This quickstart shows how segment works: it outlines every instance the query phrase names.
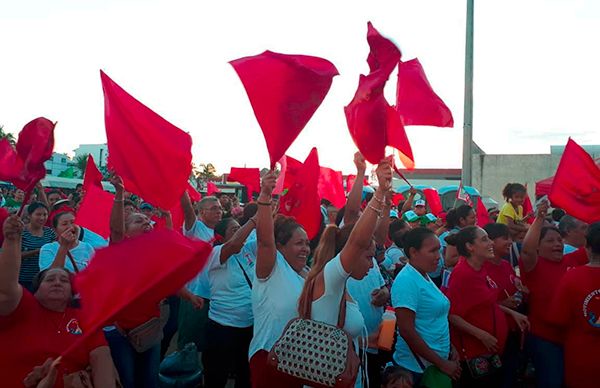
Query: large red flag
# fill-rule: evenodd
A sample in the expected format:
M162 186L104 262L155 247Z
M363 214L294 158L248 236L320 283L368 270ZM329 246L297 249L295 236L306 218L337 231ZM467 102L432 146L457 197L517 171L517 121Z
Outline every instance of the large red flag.
M304 162L300 174L298 174L286 194L281 197L280 206L280 213L293 217L304 227L309 239L316 237L321 225L320 199L318 192L318 182L320 173L320 169L317 148L313 148Z
M8 181L24 191L28 192L34 188L38 181L42 179L46 174L46 169L43 163L52 156L54 144L54 130L55 124L45 118L39 117L26 124L19 134L15 150L7 139L0 140L0 180Z
M584 149L571 139L569 139L556 172L549 197L553 205L561 208L574 217L588 223L592 223L600 221L600 169L591 157Z
M246 187L248 201L251 201L253 193L260 193L260 170L257 168L245 168L231 167L230 172L227 178L228 181L238 182Z
M89 153L84 176L83 187L84 193L92 185L98 188L102 189L102 180L103 176L97 167L94 160L92 155Z
M453 119L451 111L437 94L433 90L418 59L417 58L404 62L399 62L398 67L398 80L397 89L396 110L400 116L404 125L422 125L442 127L454 127Z
M409 169L414 168L414 159L411 148L402 123L397 114L384 97L383 90L391 72L400 60L401 53L394 43L380 35L374 27L369 22L367 38L370 48L370 52L367 60L371 71L367 76L361 75L359 79L359 84L353 100L345 108L345 114L351 137L367 161L376 164L385 158L385 147L390 146L398 150L402 163Z
M105 100L105 122L109 155L108 163L123 180L126 189L142 197L146 201L164 209L169 209L173 207L186 189L191 170L192 155L191 151L192 139L189 135L173 125L141 103L124 90L101 71L101 77Z
M526 216L534 213L534 211L531 200L528 193L526 193L523 205L523 215ZM526 222L530 224L534 223L535 217L533 216L528 218Z
M145 315L154 308L163 298L173 294L183 286L203 268L212 249L208 243L189 239L172 230L162 229L98 250L86 269L79 273L74 279L74 287L81 296L81 327L85 330L80 339L64 352L63 356L70 354L76 348L83 345L87 337L113 321L115 317L124 311L133 316Z
M339 74L334 65L330 62L322 58L302 55L289 55L266 51L259 55L241 58L230 62L243 84L248 96L258 122L263 132L270 158L271 168L283 157L286 151L308 122L322 102L329 90L334 76Z
M320 167L320 172L318 184L318 190L320 198L324 198L330 201L338 209L344 206L346 201L343 185L342 173L326 167Z
M427 203L432 214L438 216L443 210L440 197L438 191L434 189L427 188L423 190Z
M489 214L483 202L481 196L477 201L476 215L477 217L477 226L478 226L482 228L488 224L492 222L489 216Z
M279 161L281 168L275 187L272 194L281 194L292 185L302 168L303 164L299 161L289 156L284 155Z
M346 192L350 192L356 180L356 175L351 174L347 176L346 181ZM369 186L369 182L367 177L365 176L363 180L363 187L365 186Z
M112 208L114 201L114 195L94 185L89 185L85 192L76 216L77 224L90 230L107 239L110 235L110 217Z

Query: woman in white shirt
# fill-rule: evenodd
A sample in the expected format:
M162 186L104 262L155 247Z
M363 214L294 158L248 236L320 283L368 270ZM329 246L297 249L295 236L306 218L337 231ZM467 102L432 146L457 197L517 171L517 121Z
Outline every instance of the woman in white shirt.
M288 388L303 387L291 378L267 366L267 355L289 321L297 316L297 302L303 287L306 263L310 250L309 240L303 228L293 219L280 216L274 221L271 207L272 203L272 192L276 183L276 175L271 172L262 177L261 192L257 201L257 256L252 293L252 306L254 318L254 331L249 351L251 379L253 388L283 387Z
M73 273L83 270L87 265L94 253L94 248L89 244L78 240L79 232L79 226L75 224L75 213L71 210L65 210L54 215L52 222L57 237L57 241L44 245L40 248L39 261L40 270L44 270L48 268L64 268Z
M253 320L251 296L252 282L256 257L256 240L245 242L256 225L256 220L250 217L242 228L234 218L225 218L216 225L214 231L218 242L213 250L206 267L210 292L210 301L206 334L206 346L202 354L205 384L208 387L226 387L230 368L233 363L236 388L250 387L250 374L248 360L248 352L253 333Z
M457 352L452 352L452 360L449 359L451 345L450 340L448 317L450 302L433 282L428 274L434 271L437 266L439 258L440 243L433 231L420 227L409 231L404 236L403 242L404 250L409 259L408 263L400 272L394 281L392 288L392 305L396 312L398 326L400 334L397 339L393 360L395 364L410 370L413 374L414 383L417 387L427 366L433 365L452 378L457 380L461 373Z

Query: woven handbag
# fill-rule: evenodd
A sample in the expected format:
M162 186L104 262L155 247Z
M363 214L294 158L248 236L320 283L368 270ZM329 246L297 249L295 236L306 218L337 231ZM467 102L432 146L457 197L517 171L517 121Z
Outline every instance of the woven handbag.
M343 330L346 313L345 288L341 300L337 326L310 319L311 313L310 303L307 311L299 318L294 319L289 322L284 330L282 335L269 353L268 364L280 372L295 377L298 381L315 388L332 387L340 388L353 387L357 378L360 361L354 349L352 338ZM311 301L313 292L312 285L310 291Z

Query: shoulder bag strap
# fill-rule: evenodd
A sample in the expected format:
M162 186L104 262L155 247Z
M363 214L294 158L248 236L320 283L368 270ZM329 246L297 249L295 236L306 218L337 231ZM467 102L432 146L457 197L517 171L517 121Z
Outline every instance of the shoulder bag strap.
M426 368L425 366L418 355L412 350L408 344L407 345L407 346L410 351L414 357L419 366L422 370L424 372Z
M70 261L74 269L75 273L79 273L79 269L70 251L68 249L66 254Z
M238 260L237 257L234 257L235 260L238 264L243 273L244 276L250 288L251 290L252 288L252 283L250 279L245 270L241 264Z
M343 330L345 325L346 315L346 283L345 281L344 286L344 287L341 298L339 310L337 327Z

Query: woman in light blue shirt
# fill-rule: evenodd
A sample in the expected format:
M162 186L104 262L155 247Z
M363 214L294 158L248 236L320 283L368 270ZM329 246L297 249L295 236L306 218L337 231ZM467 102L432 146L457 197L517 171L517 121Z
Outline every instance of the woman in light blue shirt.
M438 264L440 244L438 239L432 231L419 227L406 233L403 240L404 249L409 261L396 278L392 287L392 305L396 311L397 323L400 334L397 341L393 359L396 364L412 371L416 387L425 370L432 365L454 379L458 379L461 371L456 352L451 352L448 317L450 305L449 301L432 281L428 274L434 271Z

